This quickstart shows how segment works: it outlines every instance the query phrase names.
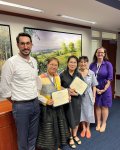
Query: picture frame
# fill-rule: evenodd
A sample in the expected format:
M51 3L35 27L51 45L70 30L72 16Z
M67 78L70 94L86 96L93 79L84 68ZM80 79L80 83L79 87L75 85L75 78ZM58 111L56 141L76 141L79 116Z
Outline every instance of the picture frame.
M12 52L11 36L10 30L10 26L8 25L0 24L0 77L1 75L1 70L3 65L5 61L13 55Z
M0 24L0 82L1 80L1 75L2 67L6 60L12 56L13 55L12 50L11 38L10 27L9 25ZM1 96L1 87L0 89L0 98Z
M82 55L82 34L71 33L65 32L56 31L41 29L26 27L24 27L24 32L25 32L31 35L33 45L31 55L37 60L38 64L39 73L47 72L46 71L46 63L48 58L51 57L57 57L60 63L58 71L59 73L63 71L66 68L67 62L68 57L72 55L79 57Z

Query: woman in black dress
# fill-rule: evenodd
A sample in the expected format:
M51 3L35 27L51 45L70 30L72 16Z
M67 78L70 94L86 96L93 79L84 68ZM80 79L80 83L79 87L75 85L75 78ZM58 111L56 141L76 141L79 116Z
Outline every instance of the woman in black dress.
M81 142L77 135L78 128L80 120L81 103L81 96L76 93L75 90L70 88L70 85L76 76L80 77L81 78L82 78L78 71L77 72L78 63L78 59L77 57L73 55L68 58L67 65L67 69L65 70L60 74L61 82L62 87L67 88L68 88L69 92L71 96L71 103L69 103L65 105L64 104L64 109L65 113L68 123L69 127L71 130L71 135L69 143L70 147L74 149L75 147L76 149L76 147L75 143L80 144L81 144Z

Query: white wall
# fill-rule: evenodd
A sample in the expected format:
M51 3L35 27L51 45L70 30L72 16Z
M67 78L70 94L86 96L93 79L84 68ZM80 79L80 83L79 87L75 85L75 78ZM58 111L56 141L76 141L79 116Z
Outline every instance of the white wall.
M91 31L90 29L86 29L82 28L74 27L63 25L52 23L40 21L32 20L33 19L28 19L17 17L4 15L0 15L0 24L5 24L10 25L11 36L12 42L13 54L16 54L18 51L18 49L16 45L16 37L18 34L18 33L23 31L24 29L24 27L29 27L41 29L44 29L58 31L74 33L82 34L82 52L83 50L82 54L85 55L89 55L89 59L91 60L90 49L91 51Z

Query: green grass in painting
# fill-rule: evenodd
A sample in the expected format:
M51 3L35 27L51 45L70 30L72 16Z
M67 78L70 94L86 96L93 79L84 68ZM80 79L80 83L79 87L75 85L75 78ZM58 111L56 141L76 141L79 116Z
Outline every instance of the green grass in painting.
M38 63L39 73L42 73L46 71L46 63L47 59L51 57L55 57L58 58L59 62L60 60L60 65L58 71L59 72L60 72L65 69L67 64L67 60L69 56L74 55L78 57L81 56L80 53L80 51L75 51L66 53L62 53L62 49L61 51L60 49L61 53L58 52L60 51L48 53L45 54L39 53L40 54L32 53L32 56L36 58Z

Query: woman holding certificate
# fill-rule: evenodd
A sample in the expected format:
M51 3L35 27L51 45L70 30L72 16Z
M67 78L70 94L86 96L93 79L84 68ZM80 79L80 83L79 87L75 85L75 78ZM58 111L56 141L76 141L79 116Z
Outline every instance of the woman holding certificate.
M112 64L108 61L107 52L105 48L101 47L96 50L93 58L93 62L90 66L90 69L94 71L98 82L99 83L97 87L96 102L96 115L97 123L96 130L102 132L104 132L106 128L106 125L109 112L109 109L112 105L112 97L111 82L113 78L113 69Z
M69 92L69 93L71 96L71 103L69 103L65 105L64 104L64 109L65 113L68 123L69 127L71 130L71 136L69 142L70 147L74 149L76 148L76 144L81 144L81 142L77 135L78 128L80 120L81 103L81 97L75 90L70 88L70 86L72 82L75 78L76 77L82 78L81 77L77 69L78 65L78 58L75 56L71 56L68 58L67 65L67 69L63 71L60 75L61 79L61 83L62 87L67 88L68 88Z
M41 150L57 150L59 146L66 144L67 139L69 136L69 130L67 126L66 120L62 106L55 107L53 106L54 102L54 101L52 98L52 93L61 90L61 84L59 74L58 76L57 71L59 64L59 63L58 59L53 57L53 58L48 59L47 66L47 72L40 75L42 83L42 88L40 93L42 96L42 103L44 104L41 104L41 113L40 117L39 130L37 142L37 148ZM62 98L61 99L62 101Z
M96 85L98 85L97 80L95 76L94 72L89 69L88 68L88 61L89 61L87 56L81 56L79 59L79 71L82 76L84 79L84 80L87 84L88 85L86 90L82 96L81 111L80 123L81 122L82 122L82 126L83 128L81 133L81 137L85 137L86 135L86 138L90 138L91 137L90 124L91 123L95 123L94 110L94 105L96 94Z

